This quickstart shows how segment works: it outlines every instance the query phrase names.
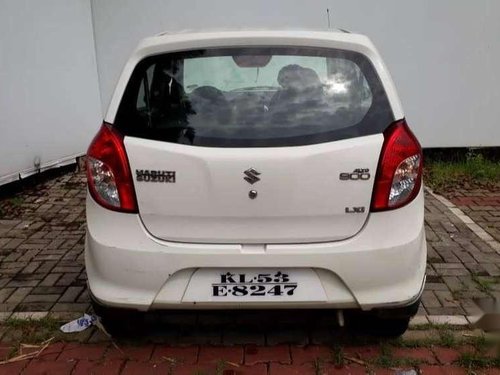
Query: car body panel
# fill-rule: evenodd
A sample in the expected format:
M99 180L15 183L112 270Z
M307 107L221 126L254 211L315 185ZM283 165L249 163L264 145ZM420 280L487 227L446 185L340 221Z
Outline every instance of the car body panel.
M149 232L161 239L184 242L233 243L296 243L334 241L354 236L363 226L368 216L375 174L383 138L382 134L307 146L268 148L234 148L192 147L178 144L127 137L125 143L132 171L154 169L176 172L175 183L134 181L141 219ZM342 173L351 173L358 168L366 170L366 179L346 180L339 179ZM252 184L245 180L244 172L251 168L258 170L260 180ZM254 199L250 199L249 191L254 191L259 195Z

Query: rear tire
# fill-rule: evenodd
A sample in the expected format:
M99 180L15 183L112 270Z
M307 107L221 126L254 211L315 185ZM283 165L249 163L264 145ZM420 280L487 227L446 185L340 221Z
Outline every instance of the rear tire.
M127 309L123 309L106 306L98 302L92 297L91 304L95 313L99 318L101 323L107 332L113 337L125 337L134 336L142 331L144 327L145 316L144 313L135 310Z
M388 338L396 338L404 334L408 328L410 319L417 313L420 303L420 298L417 301L409 305L403 307L393 308L378 309L368 312L362 312L359 314L355 314L351 327L358 331L373 336Z
M372 325L369 327L368 332L370 335L387 338L396 338L404 334L408 328L409 324L410 318L398 318L386 319L376 317L378 318L373 319Z

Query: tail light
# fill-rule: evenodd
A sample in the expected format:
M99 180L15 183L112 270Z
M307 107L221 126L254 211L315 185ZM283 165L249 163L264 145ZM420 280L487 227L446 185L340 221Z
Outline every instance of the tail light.
M422 176L423 158L421 146L416 138L409 128L405 120L401 120L392 124L384 133L384 144L381 153L374 188L371 207L371 211L381 211L393 209L406 205L414 199L418 194L420 190L422 181Z
M86 168L89 190L91 195L97 203L109 209L117 211L133 213L138 212L133 182L125 149L123 142L123 136L108 124L104 123L90 145L87 154Z

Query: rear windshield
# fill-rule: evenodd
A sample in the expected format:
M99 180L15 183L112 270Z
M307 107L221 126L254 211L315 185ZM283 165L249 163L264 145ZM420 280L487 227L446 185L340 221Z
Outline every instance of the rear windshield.
M314 144L380 133L394 120L392 112L382 85L371 63L364 55L350 51L314 48L274 48L245 48L209 49L158 55L146 58L136 66L124 94L116 117L115 126L126 135L188 145L215 147L275 147Z

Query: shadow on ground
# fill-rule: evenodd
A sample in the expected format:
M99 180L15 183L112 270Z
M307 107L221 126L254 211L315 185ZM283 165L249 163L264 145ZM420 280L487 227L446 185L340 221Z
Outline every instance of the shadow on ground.
M128 340L179 345L191 344L232 345L248 344L267 345L287 344L306 345L366 344L378 342L378 338L369 336L369 317L355 313L345 313L345 327L339 327L336 311L328 310L237 310L183 311L158 311L138 315L136 319L117 315L113 330L114 336L122 340Z

